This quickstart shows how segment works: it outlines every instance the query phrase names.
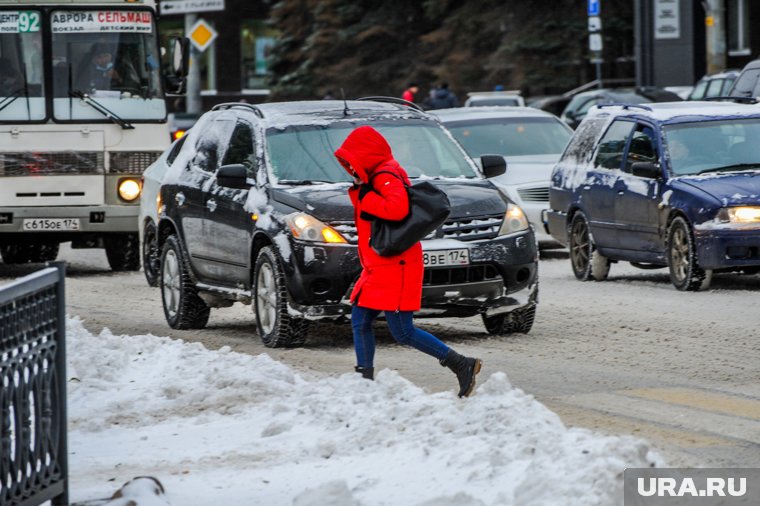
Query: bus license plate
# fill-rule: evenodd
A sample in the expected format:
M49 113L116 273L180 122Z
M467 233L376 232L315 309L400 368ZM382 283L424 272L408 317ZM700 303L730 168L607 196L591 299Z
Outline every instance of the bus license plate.
M80 220L77 218L37 218L33 219L24 219L22 227L24 231L76 231L80 230Z
M423 251L423 263L425 267L449 266L464 265L469 265L469 249L451 249L453 250Z

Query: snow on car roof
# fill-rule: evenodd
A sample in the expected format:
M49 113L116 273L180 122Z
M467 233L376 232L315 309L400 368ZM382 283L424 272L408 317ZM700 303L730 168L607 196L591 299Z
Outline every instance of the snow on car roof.
M512 106L485 106L487 107L468 108L461 108L439 109L430 111L430 114L436 116L442 121L447 122L467 119L509 117L519 118L526 117L555 117L552 114L542 110L528 107Z
M266 128L284 128L295 125L325 125L338 121L350 121L354 119L365 121L376 119L432 119L426 113L413 108L393 103L349 100L345 102L341 100L322 100L318 101L298 101L261 104L257 106L264 116L262 120ZM344 112L348 108L347 114Z
M662 103L604 105L595 107L590 110L588 116L617 116L624 115L634 117L648 118L663 123L677 123L683 121L690 121L709 120L725 118L741 118L760 117L760 104L745 104L733 102L709 101L685 101L683 102L660 102Z

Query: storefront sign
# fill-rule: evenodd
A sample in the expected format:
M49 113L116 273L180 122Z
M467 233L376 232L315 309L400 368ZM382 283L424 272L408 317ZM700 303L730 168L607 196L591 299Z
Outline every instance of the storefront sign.
M654 39L676 39L680 38L680 17L679 0L655 0L654 5Z
M131 32L149 33L153 31L153 26L151 13L147 11L55 11L52 16L51 24L53 33Z

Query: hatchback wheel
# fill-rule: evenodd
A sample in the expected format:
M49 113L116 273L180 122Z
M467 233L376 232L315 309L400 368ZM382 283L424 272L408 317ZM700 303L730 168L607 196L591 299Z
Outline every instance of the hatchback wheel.
M158 246L156 225L152 222L146 224L143 235L142 252L142 261L144 273L147 282L150 286L154 287L158 286L160 275L160 259L161 255Z
M304 343L308 326L308 320L291 315L288 310L288 297L285 282L285 276L276 253L273 247L268 246L261 249L258 255L254 271L253 294L253 308L255 313L258 332L263 343L268 347L291 347L300 346Z
M210 309L203 300L199 297L190 277L189 269L177 237L173 235L168 237L164 245L161 260L161 293L165 317L171 328L178 329L199 329L204 328L208 321L210 313Z
M582 281L592 280L601 281L607 279L610 267L610 260L602 255L597 251L593 241L585 214L579 211L574 215L569 228L569 248L571 264L575 277Z
M671 223L669 228L667 249L669 270L672 283L679 291L696 291L708 289L711 281L712 270L702 269L698 264L692 231L684 218L676 217Z

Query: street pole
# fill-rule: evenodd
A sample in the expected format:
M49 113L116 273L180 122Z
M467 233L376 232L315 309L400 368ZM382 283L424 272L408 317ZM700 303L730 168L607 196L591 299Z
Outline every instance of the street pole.
M199 61L201 53L191 44L189 70L187 79L186 100L186 113L200 114L202 111L202 106L200 90L201 86L200 61ZM185 32L186 36L189 36L190 32L197 20L197 14L185 14L184 18Z
M726 69L726 61L725 28L724 17L725 13L724 0L705 0L703 3L706 13L705 21L706 29L706 46L707 74L713 74L721 72Z

